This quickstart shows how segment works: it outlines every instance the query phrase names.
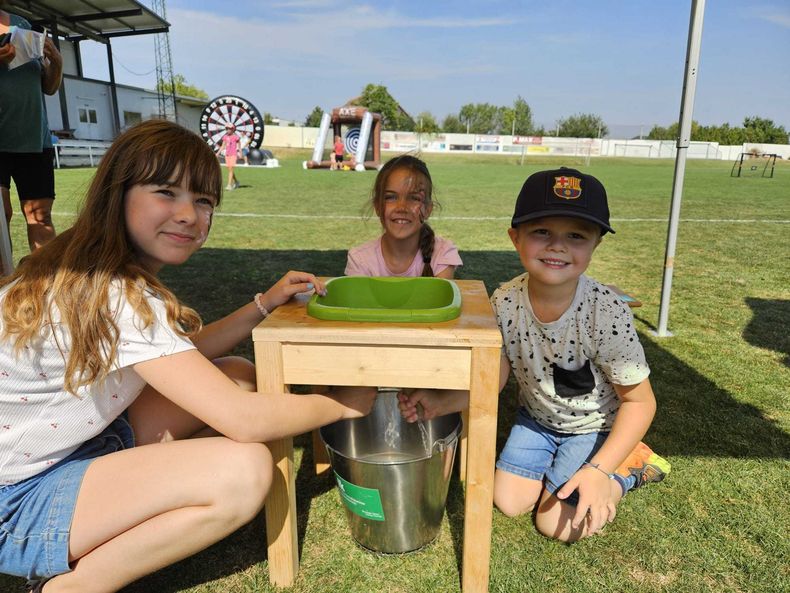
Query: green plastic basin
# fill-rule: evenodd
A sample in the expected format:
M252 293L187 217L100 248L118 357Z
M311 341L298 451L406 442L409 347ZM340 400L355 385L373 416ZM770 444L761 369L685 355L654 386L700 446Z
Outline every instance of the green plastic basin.
M461 292L454 282L442 278L428 277L407 278L397 277L382 277L350 276L330 279L326 284L327 296L312 295L307 307L308 314L318 319L340 321L385 322L432 322L447 321L459 317L461 308Z

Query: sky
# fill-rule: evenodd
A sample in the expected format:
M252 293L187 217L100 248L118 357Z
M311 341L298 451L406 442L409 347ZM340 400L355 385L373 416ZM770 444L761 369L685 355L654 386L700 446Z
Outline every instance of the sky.
M440 121L470 102L510 106L519 95L530 105L535 123L551 131L559 119L584 112L602 116L612 136L629 137L648 132L654 124L666 126L678 120L685 67L691 0L388 0L353 2L330 0L169 0L166 4L173 70L213 97L230 93L249 100L262 112L301 123L316 105L328 111L359 95L366 84L383 84L412 117L427 110ZM704 125L742 125L744 117L758 115L790 129L790 3L785 0L707 0L693 118ZM148 88L155 87L155 56L153 35L112 39L117 82ZM85 76L108 80L106 53L100 44L85 41L81 45Z

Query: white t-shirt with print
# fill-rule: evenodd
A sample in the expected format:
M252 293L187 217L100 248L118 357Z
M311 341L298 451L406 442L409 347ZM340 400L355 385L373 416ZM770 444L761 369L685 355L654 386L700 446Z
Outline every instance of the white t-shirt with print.
M114 370L103 383L81 387L76 396L63 390L65 379L65 354L70 350L70 336L57 324L38 344L25 346L17 358L10 340L0 341L0 486L15 483L37 474L66 457L86 441L99 434L133 402L146 383L131 367L140 362L193 349L192 342L176 333L168 323L163 301L153 296L146 297L155 315L154 323L144 329L120 290L111 291L110 303L115 302L115 320L119 330L118 350ZM5 287L0 293L1 303L9 287Z
M498 288L490 297L504 341L503 348L519 385L519 400L537 422L548 428L562 433L577 434L610 430L620 403L612 384L636 385L649 376L649 369L634 326L632 313L613 291L587 276L580 276L573 302L558 320L548 323L539 322L532 309L527 293L527 276L526 272Z

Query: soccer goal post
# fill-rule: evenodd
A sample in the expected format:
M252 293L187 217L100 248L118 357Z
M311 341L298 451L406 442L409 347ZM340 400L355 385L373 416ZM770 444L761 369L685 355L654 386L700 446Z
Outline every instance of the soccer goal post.
M731 170L731 177L758 177L773 178L775 165L777 154L758 154L746 152L742 152L735 161Z

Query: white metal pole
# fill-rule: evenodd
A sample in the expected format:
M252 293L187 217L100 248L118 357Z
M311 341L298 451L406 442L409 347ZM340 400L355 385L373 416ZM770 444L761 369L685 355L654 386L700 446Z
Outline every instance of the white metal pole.
M660 337L672 336L667 330L669 313L672 280L680 210L687 152L690 141L691 127L699 60L705 4L705 0L692 0L684 81L680 111L679 134L677 142L677 150L665 258L658 326L656 335Z

